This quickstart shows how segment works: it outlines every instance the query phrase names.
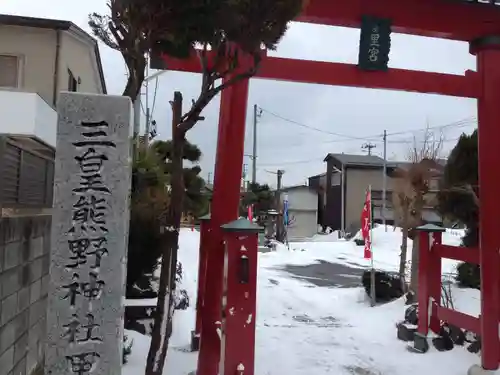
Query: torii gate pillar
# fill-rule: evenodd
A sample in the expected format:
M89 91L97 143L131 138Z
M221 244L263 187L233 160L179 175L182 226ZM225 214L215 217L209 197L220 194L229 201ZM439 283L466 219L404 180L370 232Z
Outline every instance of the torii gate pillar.
M217 375L221 352L221 339L219 335L221 331L224 255L223 234L221 226L237 219L239 211L240 191L244 151L245 126L249 83L247 78L221 91L221 99L216 160L214 176L214 188L212 202L211 223L212 233L207 242L207 265L200 348L197 370L197 375ZM241 62L241 69L246 71L247 65Z
M478 145L480 204L480 250L481 288L481 337L483 341L482 350L482 367L486 370L496 370L499 366L500 347L499 342L499 326L500 310L499 305L500 279L498 270L500 265L500 239L497 234L500 223L500 216L498 212L498 186L500 186L499 150L498 148L500 112L500 43L500 35L477 39L471 43L471 53L477 55L477 70L480 76L482 89L478 99Z

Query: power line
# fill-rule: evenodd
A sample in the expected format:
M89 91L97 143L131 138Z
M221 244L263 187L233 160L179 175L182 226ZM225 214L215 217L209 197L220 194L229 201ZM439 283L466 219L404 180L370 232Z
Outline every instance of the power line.
M360 137L355 137L339 133L333 132L318 128L310 126L282 116L261 107L260 106L261 111L269 114L284 121L288 122L307 129L319 132L324 134L328 134L349 139L356 140L365 140L368 138Z
M153 97L153 101L151 111L151 116L152 118L154 113L155 107L157 94L158 88L158 78L160 77L156 77L155 81L155 85Z
M329 131L319 128L307 125L300 122L296 121L275 113L264 108L260 107L262 111L282 120L288 122L297 126L325 134L333 135L339 137L347 138L349 140L362 140L367 141L382 137L383 135L382 133L374 135L363 137L356 137L345 134L334 132ZM428 127L411 130L407 130L389 133L387 133L387 136L390 136L402 134L422 132L423 131L437 129L443 129L451 127L459 127L478 123L477 122L477 118L475 116L471 116L460 120L442 125L432 127ZM341 140L335 140L321 142L324 143L345 142L346 138Z
M354 137L349 135L327 131L326 130L310 126L277 114L264 108L260 107L261 111L269 114L282 120L301 127L322 133L345 138L347 139L342 139L330 140L319 142L315 142L315 145L319 144L323 144L352 141L368 141L372 146L369 151L376 146L371 141L381 144L384 134L362 137ZM413 133L413 134L425 131L452 128L457 128L472 125L472 124L476 125L477 121L476 117L473 116L442 125L402 131L387 133L385 137L389 136ZM262 166L291 165L305 164L315 162L323 161L324 157L311 159L283 162L262 164ZM387 143L396 144L408 144L416 142L419 143L424 141L419 141L414 139L405 139L387 140ZM287 148L295 146L307 146L302 142L295 144L286 144ZM457 141L460 138L455 138L451 139L443 139L442 142L444 143ZM377 138L382 138L379 140L375 139Z
M367 141L376 143L381 144L383 143L382 139L384 135L381 135L379 140L371 138L363 139L341 139L321 141L307 142L302 141L290 143L280 143L280 145L284 145L288 149L296 147L309 146L316 146L319 144L333 144L337 143L342 142L342 143L356 141ZM387 144L410 144L415 142L415 138L407 138L405 139L387 140ZM457 128L472 125L472 123L465 123L463 124L455 125ZM459 139L457 138L445 140L445 142L453 141ZM272 148L276 148L276 143L274 143ZM424 131L427 129L422 129L418 131ZM417 140L417 143L421 142Z
M291 165L306 164L316 162L320 162L324 161L324 157L318 157L318 158L302 160L293 161L285 162L281 162L271 163L261 164L262 167L267 167L281 165ZM451 139L445 139L441 142L455 142L459 140L459 138L455 138Z

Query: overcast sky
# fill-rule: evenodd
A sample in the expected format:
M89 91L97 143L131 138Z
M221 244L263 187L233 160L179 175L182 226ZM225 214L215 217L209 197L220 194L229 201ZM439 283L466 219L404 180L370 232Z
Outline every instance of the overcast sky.
M255 79L251 81L247 114L246 155L252 151L252 106L256 104L263 109L258 126L258 181L274 184L276 176L266 171L285 170L283 185L303 184L309 176L324 172L325 166L322 160L329 153L362 153L361 147L366 141L358 138L365 137L377 146L372 153L382 155L382 133L385 128L389 134L387 154L390 159L404 159L413 139L421 139L423 132L415 132L428 126L435 127L453 124L435 131L442 132L445 140L443 154L445 158L462 132L470 133L476 126L476 100L401 92L279 82ZM270 55L300 59L356 63L358 51L359 30L293 23L277 50ZM390 67L461 74L468 69L475 69L475 58L468 54L468 46L463 43L393 34ZM0 13L69 20L88 31L87 17L90 12L106 12L106 0L89 0L82 2L63 0L36 1L32 0L0 0ZM170 138L170 107L168 103L175 90L181 90L187 103L197 95L201 79L195 74L167 72L158 79L153 117L158 123L158 138ZM206 120L197 124L188 136L189 140L198 145L204 154L201 163L204 176L213 171L217 130L219 101L217 98L205 111ZM108 90L112 94L121 94L126 80L125 68L121 55L101 45L101 51ZM149 87L149 101L152 108L156 82L152 81ZM251 160L246 156L245 162L251 172ZM346 137L335 136L327 132L339 133ZM306 126L317 128L323 131L310 130Z

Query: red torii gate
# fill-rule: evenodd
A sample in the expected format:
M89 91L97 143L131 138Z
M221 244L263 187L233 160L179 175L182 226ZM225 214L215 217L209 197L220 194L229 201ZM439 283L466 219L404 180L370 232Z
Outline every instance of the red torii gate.
M302 14L296 21L318 24L359 28L363 15L391 19L393 32L470 42L472 53L477 56L477 72L468 71L463 75L432 73L390 68L387 72L366 72L351 64L299 60L264 56L260 70L254 78L272 79L306 83L410 91L473 98L478 99L479 137L479 162L481 211L480 258L482 292L480 328L482 340L482 366L489 370L498 368L500 349L498 334L499 309L499 290L500 241L495 234L500 226L500 217L495 213L498 202L496 189L500 182L500 152L497 145L500 132L500 8L494 5L474 4L465 0L309 0ZM211 220L212 232L205 243L200 244L208 254L203 299L202 335L197 375L217 375L220 357L220 339L216 330L222 319L221 305L224 253L220 226L236 219L240 195L240 180L243 161L246 113L249 82L245 80L222 92L219 123ZM201 73L201 65L196 57L186 60L176 60L162 55L163 64L155 62L153 67L185 72ZM245 375L253 375L253 365L246 367ZM254 345L253 339L240 350L247 350ZM235 373L236 369L226 369L225 374ZM239 332L226 332L228 336Z

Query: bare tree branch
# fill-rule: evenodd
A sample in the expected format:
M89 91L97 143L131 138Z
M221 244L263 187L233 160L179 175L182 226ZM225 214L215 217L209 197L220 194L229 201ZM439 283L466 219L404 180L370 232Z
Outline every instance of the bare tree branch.
M202 50L198 50L197 54L199 58L204 72L202 81L202 85L199 96L192 104L191 108L182 116L181 121L178 126L179 130L185 133L191 129L198 121L202 120L201 113L211 100L223 90L245 79L250 78L255 75L260 65L261 58L260 53L252 54L253 62L246 71L239 71L240 65L239 65L237 52L230 52L230 55L226 58L228 67L221 73L217 70L221 63L221 54L217 53L213 66L209 67L207 56L207 50L205 46ZM221 78L226 79L221 83L215 86L215 82Z

